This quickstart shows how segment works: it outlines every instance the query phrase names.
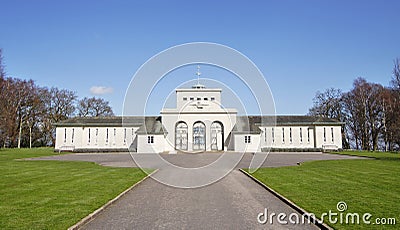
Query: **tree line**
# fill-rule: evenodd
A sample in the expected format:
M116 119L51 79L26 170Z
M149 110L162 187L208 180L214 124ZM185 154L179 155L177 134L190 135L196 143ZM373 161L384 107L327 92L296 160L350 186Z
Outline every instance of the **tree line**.
M327 89L323 92L317 92L313 100L313 107L309 109L309 115L318 116L336 119L344 123L342 130L343 148L362 150L367 150L400 151L400 59L395 59L394 64L392 78L389 86L384 86L380 84L369 82L365 79L360 77L354 80L352 89L346 93L339 89L331 88Z
M54 123L76 116L85 117L113 116L113 111L108 102L103 99L94 97L78 99L76 92L65 89L60 89L56 87L42 87L38 85L32 80L25 80L6 76L1 49L0 50L0 147L27 147L52 146L55 142L55 132Z

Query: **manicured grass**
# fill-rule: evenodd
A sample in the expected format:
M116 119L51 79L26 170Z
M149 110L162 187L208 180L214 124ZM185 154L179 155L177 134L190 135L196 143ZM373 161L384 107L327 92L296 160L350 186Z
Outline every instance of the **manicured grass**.
M0 150L0 229L65 229L74 224L84 217L92 212L144 177L145 173L136 168L116 168L99 166L93 163L83 162L37 161L15 160L22 158L53 155L53 150L49 148L41 148L39 149L22 149Z
M400 153L396 152L380 152L362 151L343 151L341 152L332 152L335 154L348 155L357 156L361 156L378 159L385 160L400 160Z
M385 228L398 229L400 225L400 154L384 153L350 152L353 155L375 157L378 159L343 160L321 161L307 162L297 166L274 168L263 168L256 171L253 175L271 188L283 195L304 209L308 212L315 213L317 217L330 210L339 213L335 205L340 201L346 202L348 208L343 214L357 212L361 215L368 212L372 214L371 222L375 222L375 218L396 218L396 226L383 225L358 225L332 224L325 220L324 222L337 229L357 229L361 228L368 229Z

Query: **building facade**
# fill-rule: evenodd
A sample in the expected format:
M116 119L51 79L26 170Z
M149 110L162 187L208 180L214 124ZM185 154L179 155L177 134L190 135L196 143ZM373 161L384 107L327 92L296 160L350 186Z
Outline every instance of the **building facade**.
M56 138L55 151L93 152L120 151L132 151L140 153L165 153L219 151L252 152L269 151L319 151L324 149L337 150L342 148L342 136L341 129L342 123L331 119L307 116L238 116L236 108L224 108L221 103L221 89L213 88L207 88L199 84L187 89L176 89L176 108L165 108L160 112L160 116L132 117L73 118L56 124Z

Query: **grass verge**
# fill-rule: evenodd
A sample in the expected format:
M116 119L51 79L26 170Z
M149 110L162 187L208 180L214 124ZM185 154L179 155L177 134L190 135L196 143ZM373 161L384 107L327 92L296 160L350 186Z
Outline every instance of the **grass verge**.
M262 168L251 174L276 191L289 199L307 211L313 213L318 217L329 211L340 213L336 206L338 202L342 201L346 202L348 209L343 212L344 217L349 213L358 213L361 217L365 213L369 213L373 216L370 218L371 224L364 224L360 217L361 224L345 224L345 219L343 219L343 224L337 223L331 223L325 218L324 222L336 229L374 229L378 228L397 229L400 224L400 207L399 203L400 199L400 154L386 153L352 152L343 152L339 154L348 154L362 156L374 157L375 159L339 160L306 162L299 166L295 166L276 168ZM377 225L376 221L382 221L382 218L395 218L397 225Z
M0 229L66 229L107 202L132 185L147 175L138 168L120 168L104 167L88 162L37 161L23 161L15 159L53 155L53 150L49 148L41 148L37 149L20 149L0 150Z

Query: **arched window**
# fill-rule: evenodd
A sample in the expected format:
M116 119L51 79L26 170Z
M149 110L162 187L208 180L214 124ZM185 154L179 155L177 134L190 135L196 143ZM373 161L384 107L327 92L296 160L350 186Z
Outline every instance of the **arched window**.
M211 150L224 150L224 134L222 122L216 121L212 123L210 128L211 142Z
M186 123L182 121L181 121L177 123L175 129L175 148L178 150L187 150L188 148L188 127Z
M206 150L206 128L204 123L199 121L193 124L193 150L197 150L204 151Z

